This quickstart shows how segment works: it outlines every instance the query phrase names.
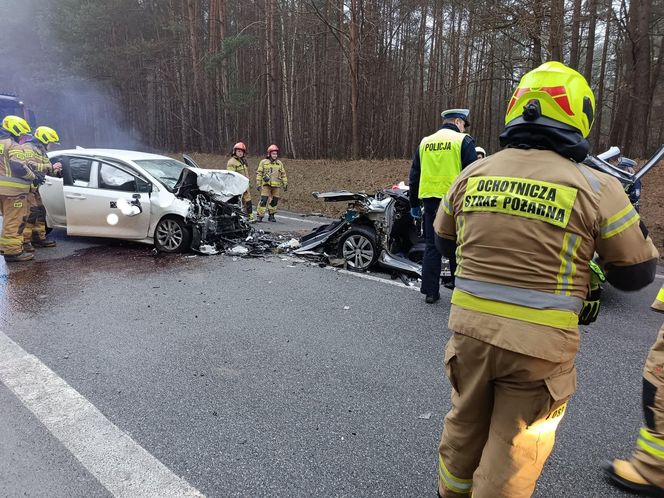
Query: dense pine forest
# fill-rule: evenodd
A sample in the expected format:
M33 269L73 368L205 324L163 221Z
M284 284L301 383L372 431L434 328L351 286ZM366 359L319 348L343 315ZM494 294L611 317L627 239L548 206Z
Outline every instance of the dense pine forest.
M16 92L37 114L39 121L59 128L67 145L140 146L150 150L226 152L231 144L242 139L256 155L270 143L277 143L288 156L300 158L372 158L409 157L422 135L432 132L440 123L440 110L451 107L470 107L472 120L471 132L488 151L496 151L506 104L520 75L544 61L560 60L579 70L590 81L597 99L597 116L591 138L595 151L616 143L632 156L645 157L664 140L664 87L661 83L664 48L664 3L660 0L609 1L603 0L307 0L0 0L4 19L0 55L0 91Z

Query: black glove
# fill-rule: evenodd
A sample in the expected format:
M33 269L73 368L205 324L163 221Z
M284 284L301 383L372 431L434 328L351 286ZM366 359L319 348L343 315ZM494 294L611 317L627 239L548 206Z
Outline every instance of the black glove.
M263 181L266 185L267 184L270 182L270 177L266 175L264 175L263 177Z
M35 178L32 183L35 187L37 187L45 183L45 174L41 172L34 172Z
M600 304L601 288L597 287L596 289L590 291L583 302L583 306L579 315L579 319L578 321L579 325L588 325L596 321L600 310Z
M285 192L288 191L288 185L284 185L284 187L283 187Z

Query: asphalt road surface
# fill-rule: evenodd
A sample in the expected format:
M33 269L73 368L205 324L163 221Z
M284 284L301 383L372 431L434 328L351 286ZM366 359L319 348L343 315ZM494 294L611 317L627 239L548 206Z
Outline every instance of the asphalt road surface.
M108 240L71 238L56 230L58 248L39 250L35 261L0 269L0 496L96 497L101 496L156 496L281 497L344 496L435 497L437 446L444 416L450 406L450 388L443 372L443 348L448 336L449 290L436 305L425 305L422 294L382 274L357 275L321 267L283 255L254 259L193 255L155 256L149 246ZM579 386L558 431L558 442L536 489L537 497L628 497L605 482L599 467L609 457L629 455L641 423L640 393L643 362L663 319L648 308L661 282L661 277L647 289L627 295L607 288L599 321L584 329L578 362ZM306 232L322 221L286 213L274 224L263 223L264 228L289 234Z

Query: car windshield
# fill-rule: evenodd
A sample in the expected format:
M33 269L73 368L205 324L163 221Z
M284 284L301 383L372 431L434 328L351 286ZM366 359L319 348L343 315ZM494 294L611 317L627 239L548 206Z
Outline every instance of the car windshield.
M134 162L146 170L151 175L163 184L171 191L173 191L183 169L183 168L188 167L183 163L174 159L159 159L137 160Z

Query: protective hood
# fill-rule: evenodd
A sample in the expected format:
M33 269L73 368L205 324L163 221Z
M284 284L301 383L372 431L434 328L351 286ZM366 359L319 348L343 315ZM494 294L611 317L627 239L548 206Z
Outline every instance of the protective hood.
M590 149L590 144L579 132L546 126L539 126L531 124L518 124L506 127L504 131L499 137L501 146L509 148L551 150L566 158L574 160L576 162L582 162L588 154Z
M235 172L224 170L211 170L192 167L188 167L183 169L178 181L175 186L175 195L179 197L187 197L190 190L198 190L209 193L216 201L226 202L232 198L243 194L247 189L249 185L249 180L241 174Z

